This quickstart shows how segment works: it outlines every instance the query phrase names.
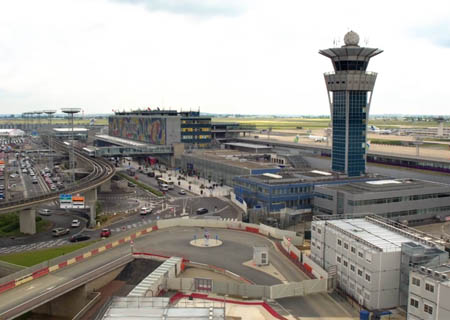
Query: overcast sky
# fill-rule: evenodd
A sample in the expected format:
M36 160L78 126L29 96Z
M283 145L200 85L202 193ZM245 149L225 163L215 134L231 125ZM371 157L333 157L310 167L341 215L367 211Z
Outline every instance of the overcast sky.
M366 1L204 0L1 0L0 5L0 113L11 113L68 107L82 107L85 113L107 113L114 109L169 107L186 110L200 107L202 112L256 114L329 114L323 73L332 70L331 61L318 54L318 50L332 47L335 39L341 40L347 31L354 30L360 34L360 44L383 49L384 53L373 58L367 70L379 73L375 87L371 114L392 113L450 115L450 1L382 1Z

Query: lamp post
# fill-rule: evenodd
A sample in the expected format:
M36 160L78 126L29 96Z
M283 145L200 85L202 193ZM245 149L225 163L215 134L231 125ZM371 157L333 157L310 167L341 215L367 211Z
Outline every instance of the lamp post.
M69 160L69 164L71 175L71 183L73 184L75 181L75 176L74 171L75 167L74 162L74 114L81 112L81 108L64 108L62 109L61 109L64 114L65 112L68 116L69 122L71 129L71 133L70 137L71 143L70 141Z
M55 112L56 114L56 110L46 110L42 112L48 115L48 144L49 148L50 164L50 168L54 167L53 166L53 162L52 143L52 127L51 129L52 116Z

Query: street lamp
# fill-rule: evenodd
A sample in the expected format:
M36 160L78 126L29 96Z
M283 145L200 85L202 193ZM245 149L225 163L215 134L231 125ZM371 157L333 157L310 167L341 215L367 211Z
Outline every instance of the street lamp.
M55 112L56 114L56 110L46 110L42 112L48 115L48 144L49 148L50 164L50 168L54 167L53 166L53 162L52 143L52 136L51 138L52 132L51 124L52 120L52 116Z
M75 167L74 162L74 114L81 112L81 108L61 108L62 112L67 114L71 128L71 133L70 137L71 143L70 141L69 160L69 164L71 175L71 183L73 184L75 181L75 176L74 171Z

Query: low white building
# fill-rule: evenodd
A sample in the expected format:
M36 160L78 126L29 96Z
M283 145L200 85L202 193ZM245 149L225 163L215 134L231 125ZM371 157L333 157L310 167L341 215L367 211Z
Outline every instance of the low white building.
M430 268L424 267L418 267L410 273L409 293L408 302L408 315L407 319L414 320L430 319L437 320L446 320L450 319L450 264L444 264L439 266Z
M442 264L448 260L448 255L438 243L439 239L426 238L423 233L377 216L367 216L363 218L350 218L342 219L329 217L325 220L316 219L312 222L311 253L311 258L326 270L336 269L337 286L361 305L370 310L395 308L407 304L410 265L417 264L417 262L434 265Z

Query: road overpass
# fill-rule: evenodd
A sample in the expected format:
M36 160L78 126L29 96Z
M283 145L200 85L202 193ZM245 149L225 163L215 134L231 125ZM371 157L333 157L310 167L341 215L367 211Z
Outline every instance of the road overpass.
M70 185L62 190L55 191L42 195L35 196L24 199L4 202L0 204L0 214L21 211L20 216L21 232L35 234L35 207L39 205L50 201L59 200L59 195L63 193L66 194L85 194L87 202L90 202L90 210L91 222L95 220L95 205L93 205L97 199L96 193L97 187L109 181L115 173L115 169L113 165L101 158L91 158L85 155L80 150L75 150L75 155L80 161L85 163L91 168L91 172L83 178ZM62 143L58 142L54 142L54 147L67 151L67 147Z
M106 277L107 273L124 265L132 260L130 253L134 250L138 252L144 252L149 250L158 256L180 256L190 261L194 261L231 271L256 284L265 285L281 284L283 281L296 282L308 279L300 270L275 248L274 243L265 237L269 228L271 237L281 236L273 228L243 223L238 221L215 221L204 219L171 219L160 220L144 229L132 229L74 252L37 265L0 279L0 318L10 319L49 303L58 299L53 308L42 308L38 310L49 310L56 313L64 310L66 316L76 313L78 309L84 307L75 301L87 301L87 291L97 289L106 284L105 282L97 281L100 277ZM270 248L271 262L286 280L277 279L272 275L247 267L242 263L251 260L254 245L264 245ZM202 249L188 245L195 233L204 232L204 227L208 227L212 234L217 234L225 244L207 255ZM299 306L314 305L318 311L321 303L337 304L332 298L324 293L317 296L306 296L299 299ZM278 232L290 232L282 230ZM109 281L115 279L110 277Z

